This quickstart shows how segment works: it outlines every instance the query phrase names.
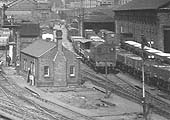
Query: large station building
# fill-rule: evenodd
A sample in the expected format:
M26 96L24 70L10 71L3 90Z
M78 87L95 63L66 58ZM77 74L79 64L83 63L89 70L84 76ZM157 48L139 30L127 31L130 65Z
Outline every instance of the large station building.
M153 41L154 43L152 46L152 47L168 53L170 52L170 46L169 48L170 42L170 0L134 0L122 6L115 10L115 16L116 32L119 33L132 33L135 41L140 42L141 40L141 35L143 34L146 38L148 42Z

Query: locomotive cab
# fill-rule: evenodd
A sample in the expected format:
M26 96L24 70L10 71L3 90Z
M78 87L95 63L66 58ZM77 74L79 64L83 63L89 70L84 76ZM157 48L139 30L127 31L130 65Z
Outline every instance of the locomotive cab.
M98 71L99 72L103 73L107 72L105 70L107 69L108 72L114 71L112 70L115 68L116 64L116 53L115 46L112 44L108 44L104 42L105 43L101 42L97 44L93 47L91 47L91 54L90 58L94 61L95 61L95 66Z

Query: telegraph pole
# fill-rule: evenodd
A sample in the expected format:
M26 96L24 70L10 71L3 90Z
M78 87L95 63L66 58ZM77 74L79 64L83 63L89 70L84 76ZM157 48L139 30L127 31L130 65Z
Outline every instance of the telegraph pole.
M83 0L81 0L81 4L80 9L81 7L80 14L80 35L83 36L84 22L84 11Z
M5 22L6 17L5 12L7 8L8 7L4 4L3 3L2 10L2 19L1 24L2 26L6 23ZM8 41L6 41L5 52L5 62L7 66L7 58L6 60L7 56L8 45Z
M144 120L147 120L146 107L146 103L145 88L145 74L144 65L145 60L144 56L145 58L144 53L144 48L146 44L147 46L147 42L145 37L143 36L145 35L141 35L141 42L142 56L142 98L143 112L143 116Z
M12 62L16 63L15 62L14 59L16 59L16 54L17 52L16 47L17 49L16 45L17 41L15 37L16 37L15 33L16 31L20 26L13 23L15 23L14 20L13 15L10 20L10 24L6 24L7 19L5 13L6 9L7 11L8 6L7 6L4 4L3 3L2 10L2 28L9 28L11 31L11 36L13 37L13 41L7 41L6 50L6 58L7 56L7 50L9 46L10 45L11 45L13 50L11 51L13 52L11 57L14 57L12 58ZM7 64L7 61L6 62Z

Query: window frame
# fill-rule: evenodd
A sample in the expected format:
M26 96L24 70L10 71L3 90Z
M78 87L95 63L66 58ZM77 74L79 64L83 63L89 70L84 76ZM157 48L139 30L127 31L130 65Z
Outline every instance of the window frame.
M44 66L44 74L43 72L44 77L50 77L50 70L49 66ZM46 71L47 69L47 73L46 75Z
M22 59L24 60L23 63L24 64L23 67L24 71L28 71L27 60L28 59Z
M30 69L32 74L35 75L35 64L32 60L30 63Z
M75 77L76 76L75 72L76 74L76 69L74 65L71 65L70 68L70 77Z

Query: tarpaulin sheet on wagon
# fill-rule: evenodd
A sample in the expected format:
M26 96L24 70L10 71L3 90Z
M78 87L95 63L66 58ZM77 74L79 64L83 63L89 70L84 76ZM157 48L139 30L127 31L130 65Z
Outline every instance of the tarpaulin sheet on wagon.
M136 55L132 54L131 55L127 55L126 58L126 63L127 65L137 69L141 69L142 63L142 58Z
M129 51L120 50L122 51L118 51L117 56L117 61L121 62L125 64L126 62L126 57L127 55L131 55L132 53L127 52Z

